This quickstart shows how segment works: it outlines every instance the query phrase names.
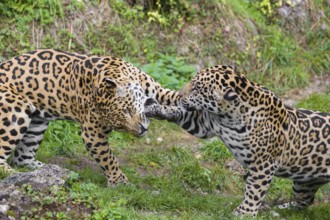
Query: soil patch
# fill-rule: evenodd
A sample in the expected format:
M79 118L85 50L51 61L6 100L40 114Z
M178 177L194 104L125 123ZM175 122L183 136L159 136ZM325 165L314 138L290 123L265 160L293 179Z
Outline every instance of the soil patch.
M293 89L287 92L286 94L282 96L282 99L286 105L292 106L296 105L299 101L309 96L314 93L326 93L330 91L330 74L326 74L328 75L320 76L315 76L311 77L311 81L307 87L303 88L299 88Z

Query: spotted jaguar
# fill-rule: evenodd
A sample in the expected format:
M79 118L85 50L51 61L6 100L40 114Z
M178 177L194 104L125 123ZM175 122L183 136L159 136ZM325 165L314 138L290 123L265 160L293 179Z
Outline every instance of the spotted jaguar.
M330 181L330 114L309 110L294 108L284 105L282 100L278 98L275 94L266 88L250 80L244 75L239 73L234 67L227 65L220 65L201 70L180 92L181 96L179 106L169 106L153 105L148 107L148 115L160 119L165 119L177 123L191 134L201 138L216 136L220 138L232 153L238 162L248 170L244 199L242 203L234 210L234 214L239 215L243 214L256 216L274 176L289 178L293 180L294 201L289 203L283 204L282 207L294 207L298 209L302 209L313 203L316 191L323 185Z
M106 177L109 186L115 185L121 182L127 182L127 178L120 169L117 160L108 146L108 135L112 130L127 131L138 136L143 136L147 132L149 121L144 112L145 107L151 105L157 101L167 105L176 104L178 93L163 88L149 76L134 66L120 59L109 56L102 57L82 55L53 49L41 49L17 56L0 64L0 167L9 172L13 170L6 161L14 150L12 162L17 165L25 165L34 168L44 165L35 159L35 155L50 121L60 119L76 121L81 124L82 138L89 153L100 166Z

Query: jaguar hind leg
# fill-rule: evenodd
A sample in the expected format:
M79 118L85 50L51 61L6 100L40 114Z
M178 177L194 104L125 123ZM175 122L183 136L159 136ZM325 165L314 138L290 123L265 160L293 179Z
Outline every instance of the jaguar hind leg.
M40 144L44 136L44 132L45 132L48 126L49 121L48 121L37 116L33 116L27 131L17 147L14 154L13 161L12 161L15 165L22 166L27 166L28 168L35 169L40 167L44 165L42 162L38 161L35 159L35 155Z
M314 202L315 194L320 187L326 183L321 182L321 183L314 182L308 183L310 182L305 183L303 182L293 181L293 189L294 193L295 201L291 201L277 206L281 209L291 208L299 210L306 208Z
M8 165L7 160L8 158L24 136L29 126L31 120L31 116L33 111L33 107L17 94L14 89L4 86L0 86L0 143L0 167L6 172L11 172L14 170Z

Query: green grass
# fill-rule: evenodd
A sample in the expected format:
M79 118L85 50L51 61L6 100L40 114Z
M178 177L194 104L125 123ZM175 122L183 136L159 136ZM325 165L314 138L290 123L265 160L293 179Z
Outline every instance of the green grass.
M314 1L310 10L313 17L298 27L285 27L286 23L282 20L271 22L254 7L241 0L224 1L206 1L202 4L194 0L186 7L186 0L169 1L170 11L163 14L159 8L150 14L144 13L141 5L130 7L123 1L111 0L109 5L101 4L97 1L71 1L63 6L59 0L40 0L40 5L29 0L25 2L16 1L6 5L0 3L0 41L0 62L24 51L40 48L55 47L76 52L123 57L139 66L164 86L179 89L186 83L196 70L219 64L235 64L252 79L268 87L280 96L289 89L305 86L313 74L323 75L329 74L330 64L330 35L329 28L321 28L322 23L327 24L330 14L330 10L322 0ZM111 147L120 161L120 165L132 184L111 189L107 188L105 179L96 163L92 161L83 145L78 124L64 121L58 121L50 124L36 158L46 163L56 163L78 173L80 178L74 178L71 187L63 189L66 194L84 203L95 206L94 219L110 218L129 219L235 219L230 212L242 201L244 190L244 181L242 176L226 169L226 161L234 158L222 143L216 140L206 141L197 140L187 134L174 124L154 121L148 135L142 138L137 138L125 133L112 132L109 139ZM330 205L321 203L301 212L277 210L284 219L321 219L325 216L329 216ZM301 101L297 107L317 110L330 113L330 88L328 94L321 95L315 94ZM290 180L275 178L265 201L281 198L289 199L292 193ZM317 193L317 201L321 202L329 197L329 187L325 186ZM268 212L262 212L257 219L274 219ZM321 9L326 17L317 17ZM48 213L49 216L66 213ZM34 216L37 212L30 213L29 217ZM6 177L0 171L0 178ZM61 194L53 197L62 198Z
M66 189L62 189L74 199L81 199L85 205L92 204L96 207L90 219L97 219L105 216L116 215L118 219L176 219L180 220L197 219L239 219L232 216L231 212L243 199L245 183L242 175L226 169L226 161L233 158L231 154L221 141L216 140L204 141L193 138L176 125L165 122L153 121L148 136L141 138L136 138L128 134L115 132L111 134L110 141L115 153L121 162L121 168L130 180L131 185L122 185L115 188L107 188L105 178L101 173L99 168L88 155L79 137L79 125L69 122L59 121L51 124L44 141L38 152L38 157L45 162L52 162L56 161L63 167L69 168L77 173L71 181L71 186ZM272 207L283 219L322 219L330 214L330 204L323 203L330 198L330 186L326 185L319 190L316 197L316 204L303 211L287 210L282 210ZM270 204L277 200L290 199L292 195L291 181L287 179L275 178L266 196L265 202ZM315 94L299 102L298 106L301 107L329 112L329 94L319 95ZM260 213L256 219L276 219L268 210ZM63 214L59 211L53 211L50 215ZM36 214L37 211L26 214L30 216ZM159 137L163 138L163 142L159 142ZM90 200L84 201L88 196Z
M316 110L323 112L330 113L330 92L328 94L321 95L319 94L313 94L310 96L302 100L297 106L297 107L302 108ZM330 90L330 88L329 87L329 92Z

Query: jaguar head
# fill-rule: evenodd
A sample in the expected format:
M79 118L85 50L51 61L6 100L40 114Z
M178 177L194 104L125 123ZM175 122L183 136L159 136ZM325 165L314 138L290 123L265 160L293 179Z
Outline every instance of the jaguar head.
M145 116L145 108L155 103L155 100L146 96L139 82L128 79L122 79L105 77L101 82L97 90L96 97L96 105L105 123L113 129L119 131L127 131L137 136L142 136L146 134L148 129L150 120Z
M229 66L216 66L200 71L180 92L181 96L182 94L181 103L182 107L189 111L196 110L198 111L203 110L216 114L224 114L229 112L232 107L238 104L239 97L235 90L231 84L230 81L234 79L235 75L234 69Z

